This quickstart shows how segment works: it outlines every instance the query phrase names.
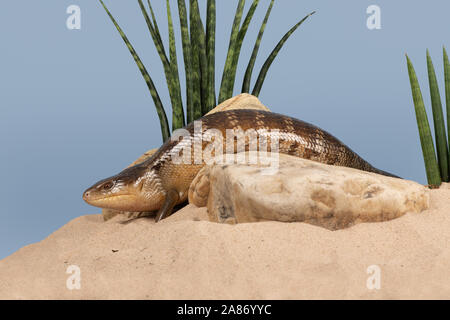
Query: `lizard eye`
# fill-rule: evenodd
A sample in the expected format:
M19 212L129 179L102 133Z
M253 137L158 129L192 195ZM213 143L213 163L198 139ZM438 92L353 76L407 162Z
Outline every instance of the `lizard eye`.
M114 185L114 183L110 181L108 183L107 181L104 185L103 183L102 189L106 191L112 189L112 188Z

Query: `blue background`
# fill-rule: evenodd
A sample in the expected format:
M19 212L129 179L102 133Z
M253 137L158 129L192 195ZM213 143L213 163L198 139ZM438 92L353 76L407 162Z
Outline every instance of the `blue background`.
M0 5L1 48L0 53L0 173L0 259L27 244L39 241L75 217L101 211L84 203L81 198L82 191L96 181L119 171L144 152L161 144L159 122L148 90L126 47L98 2L90 0L25 0L3 0ZM313 123L335 135L376 167L422 183L426 182L405 61L406 51L413 61L420 80L426 104L430 106L426 70L425 49L430 48L443 92L442 45L449 45L450 1L420 1L354 0L350 1L286 0L276 2L263 39L255 73L283 34L302 17L314 10L318 10L290 39L271 68L260 96L261 101L273 110ZM161 64L136 1L105 0L107 5L125 31L146 65L158 88L168 111L170 106ZM233 17L237 1L217 0L217 86L219 86ZM244 44L235 94L240 89L242 78L256 35L269 1L262 0ZM366 7L374 3L381 7L382 30L368 30L366 26ZM66 25L66 8L72 4L81 6L81 30L67 30ZM165 1L153 0L163 38L167 41ZM174 21L178 19L176 2L171 0ZM182 52L178 41L178 54Z

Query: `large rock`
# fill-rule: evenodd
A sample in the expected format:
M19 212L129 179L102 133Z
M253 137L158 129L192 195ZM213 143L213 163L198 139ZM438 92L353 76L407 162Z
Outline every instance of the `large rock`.
M229 110L240 109L255 109L267 111L271 111L267 107L263 105L257 97L246 93L243 93L236 96L226 100L207 113L207 115L212 113L221 112ZM102 215L104 220L106 221L110 219L119 214L124 214L128 218L136 218L152 214L147 212L127 212L109 209L102 209ZM158 149L156 148L150 150L146 152L136 160L127 167L133 166L147 159L153 155Z
M397 218L408 212L421 212L429 207L429 192L427 188L412 181L393 178L344 167L332 166L281 154L279 158L278 172L273 175L263 174L266 166L238 164L206 166L197 176L191 185L189 196L190 203L200 206L207 206L210 220L218 222L237 223L273 220L286 222L303 221L332 230L345 228L360 222L377 222Z

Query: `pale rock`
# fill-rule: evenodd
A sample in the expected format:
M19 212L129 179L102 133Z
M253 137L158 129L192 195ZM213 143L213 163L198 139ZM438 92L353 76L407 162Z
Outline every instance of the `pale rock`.
M262 165L252 165L240 164L207 166L202 169L192 183L189 192L189 202L199 207L207 206L209 219L216 222L235 223L252 222L273 220L287 222L302 221L332 230L345 228L361 222L377 222L389 220L399 217L408 212L420 212L429 208L429 190L416 182L394 178L350 168L327 165L291 156L280 154L278 172L273 175L261 174L266 168Z
M209 166L204 166L198 173L192 182L189 189L188 194L188 200L190 204L193 204L198 207L206 207L208 199L210 188L210 182L209 175L211 167Z
M267 107L263 105L257 97L247 93L242 93L231 98L226 100L207 113L206 115L212 114L217 112L221 112L230 110L241 109L253 109L267 111L271 111Z

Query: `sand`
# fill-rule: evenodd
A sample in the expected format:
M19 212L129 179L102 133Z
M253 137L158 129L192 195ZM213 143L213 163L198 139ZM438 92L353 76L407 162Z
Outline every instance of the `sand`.
M304 223L263 222L234 225L217 224L207 221L206 209L189 206L156 225L152 219L143 218L124 224L122 216L103 223L101 215L87 215L75 219L42 241L25 247L0 262L0 299L305 299L450 299L450 184L431 192L431 209L418 214L412 213L388 222L359 224L344 230L331 231ZM69 290L66 285L69 275L65 272L71 264L80 268L80 289ZM380 288L368 289L367 280L371 275L367 273L367 267L377 265L380 272Z

